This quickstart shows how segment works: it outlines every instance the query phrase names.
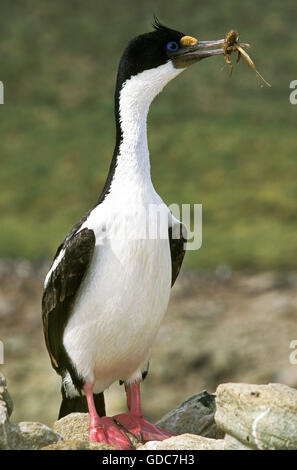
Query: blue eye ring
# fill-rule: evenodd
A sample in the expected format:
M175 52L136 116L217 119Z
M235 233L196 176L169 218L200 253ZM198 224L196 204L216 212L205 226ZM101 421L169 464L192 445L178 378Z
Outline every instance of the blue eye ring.
M179 44L174 41L172 41L168 43L166 47L169 52L176 52L179 48Z

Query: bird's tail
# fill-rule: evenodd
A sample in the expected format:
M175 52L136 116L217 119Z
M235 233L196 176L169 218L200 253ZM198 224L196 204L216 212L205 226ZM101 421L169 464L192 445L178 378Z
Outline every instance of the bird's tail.
M58 419L59 419L73 412L81 412L88 413L88 407L86 397L83 395L71 398L65 396L64 390L62 390L62 402L60 408ZM98 415L101 416L105 416L106 414L105 408L104 393L93 394L94 397L94 401Z

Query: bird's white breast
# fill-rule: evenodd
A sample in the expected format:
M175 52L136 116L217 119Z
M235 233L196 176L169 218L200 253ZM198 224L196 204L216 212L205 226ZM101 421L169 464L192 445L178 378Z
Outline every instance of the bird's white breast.
M140 376L141 370L149 358L152 346L168 304L171 285L171 258L168 239L146 239L144 223L148 222L143 215L143 205L134 198L134 205L123 203L122 210L118 205L115 213L113 204L108 201L98 206L82 227L87 226L95 231L97 241L91 265L79 291L72 314L64 333L64 342L65 348L80 374L88 380L94 380L97 384L95 390L102 391L117 379L134 380ZM160 204L161 199L157 197L153 201ZM104 228L97 221L104 220ZM153 217L153 204L149 215ZM163 202L163 210L169 211ZM156 211L161 209L156 203Z

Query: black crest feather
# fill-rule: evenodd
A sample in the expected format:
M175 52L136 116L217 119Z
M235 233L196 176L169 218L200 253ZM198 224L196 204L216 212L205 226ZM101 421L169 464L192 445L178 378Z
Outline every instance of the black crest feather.
M153 28L157 31L167 31L171 29L161 23L155 13L154 16L154 20L152 24Z
M162 33L166 33L168 35L172 34L173 35L179 35L180 37L184 36L184 33L182 33L166 26L159 21L159 20L155 13L154 15L154 21L152 24L152 25L156 32L157 31Z

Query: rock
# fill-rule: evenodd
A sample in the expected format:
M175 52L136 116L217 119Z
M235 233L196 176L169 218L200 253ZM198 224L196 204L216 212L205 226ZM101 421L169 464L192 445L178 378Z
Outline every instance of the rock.
M82 442L88 441L89 427L89 413L79 413L75 412L68 415L55 422L53 426L54 431L61 435L64 440L70 441L74 440ZM138 440L133 436L130 433L126 432L127 437L130 439L132 446L136 447L140 444Z
M2 406L5 406L7 411L7 416L10 417L12 413L13 409L13 402L11 397L7 389L1 386L0 387L0 404L2 401ZM0 405L1 407L1 403Z
M214 415L216 408L215 399L215 395L204 391L191 397L159 420L156 424L161 427L176 434L180 434L189 433L211 438L218 438L218 432L216 424L214 420Z
M3 374L0 372L0 386L6 387L6 380Z
M13 405L12 400L6 388L6 381L3 375L0 372L0 450L4 450L9 449L8 438L10 424L9 421L9 417L12 413Z
M7 408L6 404L1 400L0 401L0 450L5 450L9 449L8 443L7 440L7 436L9 429L9 420Z
M89 425L89 413L80 413L76 412L68 415L56 421L53 426L53 430L59 434L65 440L71 440L88 441Z
M3 407L5 405L7 409L8 417L10 417L12 413L13 409L13 402L11 397L6 387L6 380L4 376L3 376L0 371L0 407L1 405L1 402L5 402L2 404Z
M45 425L40 423L32 422L10 423L9 418L13 409L13 403L6 387L6 381L3 375L0 373L0 450L25 450L29 449L36 450L43 446L45 446L61 440L61 436L56 433Z
M228 434L226 434L224 440L225 444L224 448L226 449L224 450L252 450L251 447L249 447L245 445L234 437Z
M151 441L137 448L137 450L224 450L224 440L218 439L212 439L196 435L190 434L184 434L172 437L163 441Z
M22 422L18 423L10 423L8 428L7 441L9 449L14 450L37 450L43 447L54 443L62 439L61 436L45 425L41 423L35 422Z
M115 447L102 443L90 442L82 440L76 439L74 440L63 440L50 445L44 447L39 450L116 450Z
M219 386L216 392L216 401L217 409L215 415L215 420L219 428L235 439L226 436L226 448L235 448L236 440L242 445L254 449L269 449L292 450L297 448L297 390L281 384L256 385L228 383Z

